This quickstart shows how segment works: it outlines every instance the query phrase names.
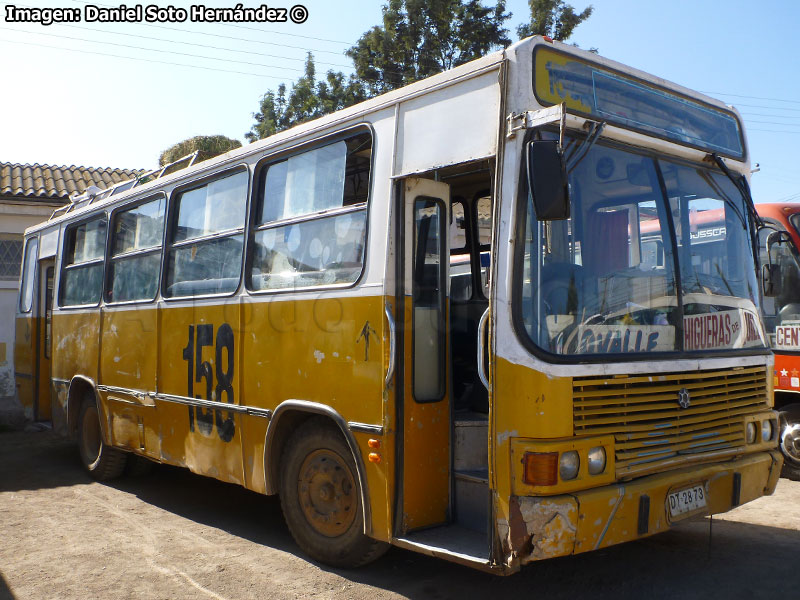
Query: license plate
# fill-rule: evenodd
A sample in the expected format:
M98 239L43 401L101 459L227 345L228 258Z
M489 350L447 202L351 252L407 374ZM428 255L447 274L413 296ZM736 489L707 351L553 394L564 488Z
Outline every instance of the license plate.
M668 494L668 500L670 515L673 517L692 512L701 508L706 507L706 491L703 485L697 485L675 491Z

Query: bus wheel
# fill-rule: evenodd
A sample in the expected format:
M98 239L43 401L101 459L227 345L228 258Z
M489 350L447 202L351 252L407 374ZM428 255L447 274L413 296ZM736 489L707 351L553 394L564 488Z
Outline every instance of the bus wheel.
M81 461L91 477L99 481L112 479L121 475L125 468L127 455L123 452L108 446L103 442L97 407L94 399L87 397L82 402L78 424L78 441Z
M140 455L129 453L127 456L125 472L125 476L140 477L150 475L155 464L154 462Z
M784 464L782 472L782 476L795 481L800 481L800 404L793 404L781 408L779 411L780 433L780 448L784 457Z
M338 567L356 567L374 560L387 549L388 545L364 535L361 501L355 465L350 450L339 432L322 419L312 418L301 426L287 443L282 459L280 497L285 520L296 542L311 557L323 563Z

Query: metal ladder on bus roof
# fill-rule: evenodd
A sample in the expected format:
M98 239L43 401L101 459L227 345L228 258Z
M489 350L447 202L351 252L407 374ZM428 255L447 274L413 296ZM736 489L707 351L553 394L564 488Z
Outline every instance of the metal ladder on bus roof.
M135 187L158 179L175 170L170 168L188 160L187 166L181 168L188 168L193 165L199 154L199 149L191 153L156 169L143 173L135 178L121 182L109 188L101 189L96 186L89 186L83 193L71 195L69 204L55 209L49 218L48 221L82 207L90 205L95 202Z

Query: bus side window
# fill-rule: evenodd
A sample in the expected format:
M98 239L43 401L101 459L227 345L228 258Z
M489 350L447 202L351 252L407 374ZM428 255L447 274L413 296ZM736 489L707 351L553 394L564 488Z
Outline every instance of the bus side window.
M154 300L158 285L166 199L161 197L114 214L112 222L112 246L109 268L109 281L106 301L111 302L122 302L138 300Z
M238 288L241 272L248 179L248 171L238 171L190 189L179 192L175 201L176 208L171 230L171 245L166 263L166 276L163 296L170 297L232 293Z
M357 282L363 268L365 251L367 203L369 189L372 139L369 133L361 134L315 148L269 165L260 172L259 209L256 215L249 285L252 290L289 289L326 285L348 285Z
M20 298L19 309L21 313L29 313L32 309L34 293L34 284L38 250L38 238L29 238L25 249L21 288L20 289Z
M106 215L102 215L85 222L69 227L66 232L65 239L64 263L61 277L60 294L60 305L65 306L92 305L99 303L102 294L105 250L107 227Z

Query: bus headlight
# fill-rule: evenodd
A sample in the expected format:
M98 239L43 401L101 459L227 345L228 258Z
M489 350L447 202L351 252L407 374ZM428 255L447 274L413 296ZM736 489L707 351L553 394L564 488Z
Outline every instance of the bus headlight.
M773 428L772 421L768 420L764 420L766 421L762 421L761 428L761 437L763 442L767 442L771 440L773 435Z
M606 462L606 454L605 449L601 446L590 448L587 456L588 462L588 471L590 475L596 475L601 473L605 470Z
M572 480L577 476L580 464L580 459L577 451L571 450L561 454L559 465L559 473L561 480Z
M756 437L756 426L754 422L748 422L746 425L746 443L751 444L755 443Z

